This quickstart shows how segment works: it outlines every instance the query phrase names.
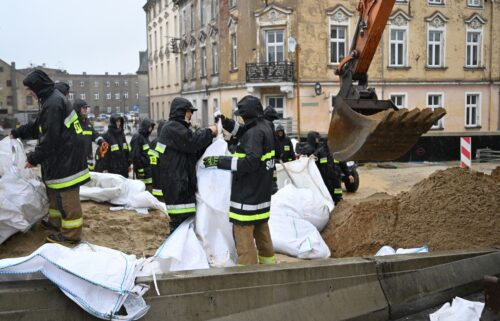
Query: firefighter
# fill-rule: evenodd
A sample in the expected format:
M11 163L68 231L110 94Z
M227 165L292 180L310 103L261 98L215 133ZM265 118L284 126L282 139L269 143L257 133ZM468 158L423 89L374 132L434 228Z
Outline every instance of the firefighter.
M157 131L157 137L151 142L149 152L148 150L149 162L151 167L152 179L152 193L159 201L164 201L163 194L160 182L160 169L158 163L159 153L155 149L158 142L158 138L165 123L166 122L162 120L158 122Z
M268 224L270 213L271 199L273 183L274 158L275 154L274 145L274 134L271 128L264 118L262 106L258 98L251 96L246 96L237 104L238 108L236 113L243 118L246 130L236 148L236 153L232 156L213 156L204 158L205 167L212 167L233 171L231 198L229 217L233 224L233 232L237 251L239 265L262 264L276 264L276 259Z
M110 148L106 149L100 149L96 154L96 164L95 169L99 172L118 174L126 178L128 178L131 164L129 156L130 150L124 134L124 118L116 114L110 116L110 122L108 127L108 131L103 135L104 140L108 142Z
M134 170L135 177L140 180L145 184L148 191L152 192L152 177L151 166L149 161L149 157L148 153L150 149L150 143L149 138L155 126L153 122L148 119L144 119L141 123L139 127L138 133L134 134L132 138L130 143L131 151L131 158Z
M86 162L86 139L83 128L79 124L78 114L68 106L67 100L61 92L55 89L55 85L45 72L38 70L34 70L22 81L29 93L37 99L40 105L40 110L35 121L11 131L11 137L25 139L38 139L38 143L33 152L28 153L25 168L31 168L41 164L42 168L42 178L46 184L49 201L49 220L46 225L59 230L59 233L51 234L46 238L48 242L67 244L75 244L80 242L83 223L82 210L79 197L79 186L90 181L90 175Z
M289 162L295 160L295 153L293 145L290 138L286 135L284 129L282 125L278 125L275 132L276 136L277 148L276 146L277 154L277 158L284 162Z
M342 199L343 193L341 183L341 173L346 166L345 162L341 162L333 158L330 152L326 139L321 139L320 146L325 152L327 159L327 165L329 169L327 175L329 175L328 181L330 182L333 193L330 191L333 200L336 206Z
M196 214L196 198L195 194L197 190L196 163L217 133L216 125L194 131L190 129L191 119L193 112L197 110L189 101L183 98L177 97L172 101L170 110L169 119L163 127L154 150L158 153L159 157L160 177L160 184L170 219L170 234L186 219Z

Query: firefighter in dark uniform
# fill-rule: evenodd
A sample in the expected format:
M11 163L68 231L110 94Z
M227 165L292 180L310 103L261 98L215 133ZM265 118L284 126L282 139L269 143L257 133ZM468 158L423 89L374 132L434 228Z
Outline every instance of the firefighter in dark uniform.
M238 265L263 264L276 264L276 259L268 224L270 212L275 157L274 134L271 127L264 119L262 106L258 98L251 96L246 96L238 104L237 114L243 118L246 129L236 148L236 153L232 156L211 156L204 159L205 166L233 171L231 198L229 213L230 220L233 224L233 231L238 257Z
M116 114L113 114L110 118L110 123L108 127L108 131L103 135L104 140L108 142L109 146L109 149L105 149L96 153L96 171L101 172L117 174L121 175L126 178L128 178L129 169L131 164L130 159L130 149L124 134L124 118Z
M199 129L195 131L191 130L190 125L192 115L197 109L186 99L177 97L172 102L169 116L169 120L163 127L154 150L158 153L159 157L160 175L160 183L170 219L170 234L186 219L196 214L196 198L195 194L197 190L196 163L217 133L216 125L209 128Z
M41 164L42 168L42 178L46 184L49 201L49 220L48 225L59 229L60 233L48 235L47 241L57 243L65 244L69 243L74 244L80 242L83 223L82 210L79 197L79 187L91 180L86 161L86 145L88 138L85 134L86 129L80 125L78 114L69 106L66 98L60 91L55 89L55 85L45 72L38 70L34 70L22 81L28 90L40 103L40 110L35 121L13 130L10 135L15 138L28 139L39 139L35 149L27 155L26 167L31 168Z
M157 131L157 136L152 142L151 140L150 148L148 152L149 161L151 169L152 179L152 194L159 200L163 202L164 201L160 177L160 168L158 164L159 153L155 150L158 142L158 138L165 123L163 120L158 122Z
M133 165L135 177L140 180L146 185L146 189L151 192L152 190L152 175L150 162L148 153L150 149L149 137L153 130L155 125L152 121L148 119L144 119L141 123L139 127L138 133L134 134L132 138L130 143L131 151L131 158Z
M283 126L279 125L276 128L276 136L277 148L276 148L278 155L277 153L277 158L284 162L289 162L294 160L295 158L295 153L293 145L290 138L286 135Z

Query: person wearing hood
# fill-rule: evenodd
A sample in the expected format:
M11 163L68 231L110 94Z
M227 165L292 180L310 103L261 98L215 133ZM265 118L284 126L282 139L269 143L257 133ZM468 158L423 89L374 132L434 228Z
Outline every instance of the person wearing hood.
M186 219L196 214L196 199L195 195L197 190L196 163L198 159L212 142L217 133L216 125L194 131L190 129L191 117L196 110L190 102L183 98L177 97L172 101L169 115L169 119L163 127L154 150L159 155L160 179L160 184L167 209L170 219L170 234Z
M135 134L133 136L130 143L131 151L131 158L134 170L135 177L140 180L146 185L146 189L151 192L152 190L152 176L151 169L148 152L150 149L150 144L149 137L154 129L155 125L152 121L148 119L144 119L140 124L138 132Z
M96 154L96 171L101 172L117 174L121 175L127 179L131 163L129 157L130 149L124 134L124 118L116 114L110 116L110 122L108 127L108 131L103 135L104 140L109 143L109 149L100 149Z
M284 129L282 125L278 125L276 129L276 135L277 149L276 147L277 153L277 158L284 162L289 162L295 160L295 153L293 145L290 138L286 135Z
M264 118L262 106L258 98L249 95L240 100L237 105L238 109L236 114L244 119L245 132L241 137L236 149L236 153L232 156L212 156L204 158L204 166L233 171L230 203L229 218L233 225L233 231L238 257L238 265L265 264L276 264L276 259L268 224L270 214L271 198L273 186L273 174L275 159L274 134L271 127Z
M31 139L38 139L35 150L27 154L26 168L31 168L41 164L42 168L42 178L46 184L49 201L49 220L44 225L48 227L59 229L60 233L48 235L47 241L57 243L65 244L69 243L74 244L80 242L83 223L82 212L79 196L79 187L91 180L86 161L84 131L79 125L77 112L71 110L65 97L60 91L56 89L54 83L43 70L34 70L22 81L30 94L39 100L40 110L35 121L11 131L12 138Z
M55 84L55 89L59 90L64 96L68 96L70 91L70 85L64 82L58 82L56 83Z
M164 201L162 189L161 185L160 172L160 168L158 164L159 153L155 150L158 143L158 138L166 121L160 120L157 127L157 136L150 144L150 148L148 151L149 163L151 168L152 180L152 193L159 201Z

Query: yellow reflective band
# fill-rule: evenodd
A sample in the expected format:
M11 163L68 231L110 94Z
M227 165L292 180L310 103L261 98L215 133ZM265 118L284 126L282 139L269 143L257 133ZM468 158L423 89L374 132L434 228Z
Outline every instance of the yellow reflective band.
M124 150L128 150L129 148L127 143L123 143L123 148Z
M88 164L88 169L92 171L95 169L95 166L91 164Z
M77 119L74 123L74 127L77 134L81 134L83 131L79 121Z
M229 212L229 217L236 220L243 222L247 222L260 220L267 219L270 217L270 213L269 211L261 214L247 215L243 215L232 212Z
M157 143L156 148L155 146L155 151L156 151L162 154L165 152L166 145L165 145L161 143Z
M334 194L342 194L343 192L341 188L335 188L334 190Z
M93 134L92 131L83 131L82 134L85 135L92 135Z
M116 144L112 145L111 146L111 150L112 152L117 151L119 150L119 146Z
M150 156L149 158L151 166L152 165L157 165L157 157L153 156Z
M152 184L152 178L148 178L144 179L139 179L146 184Z
M70 113L70 114L64 121L65 126L68 128L70 128L71 124L77 120L78 118L78 116L74 110Z
M42 132L42 126L38 126L40 127L38 128L39 130L40 135Z
M275 156L275 152L273 149L272 151L265 154L261 157L261 161L265 161L265 160L273 158Z
M144 169L138 169L139 174L140 173L144 172Z
M75 229L81 227L83 224L83 218L78 218L80 219L70 220L61 220L61 227L65 229Z
M232 154L232 156L238 158L242 158L246 157L246 154L244 153L236 153Z
M48 187L52 189L62 189L68 187L70 187L86 180L86 179L90 179L90 174L87 169L87 172L81 176L78 177L73 179L66 182L57 183L53 184L47 184Z
M327 158L321 158L320 160L320 164L323 164L328 162Z
M149 144L144 144L142 148L143 148L144 151L151 149L150 148Z
M49 209L49 214L47 215L51 218L61 218L62 216L60 211L56 209Z
M277 172L275 171L273 171L273 177L276 178L277 178Z
M286 145L285 147L284 145L284 150L286 151L290 151L290 146Z
M163 194L162 190L158 189L153 189L152 192L153 195L156 196L163 196Z
M259 264L277 264L277 260L275 256L269 257L267 257L259 256Z
M196 212L196 208L194 207L190 208L176 209L168 209L168 214L182 214L187 213Z
M334 158L334 163L340 163L340 161L339 161L335 159Z
M156 157L159 157L158 151L157 153L155 150L150 149L148 152L148 155Z

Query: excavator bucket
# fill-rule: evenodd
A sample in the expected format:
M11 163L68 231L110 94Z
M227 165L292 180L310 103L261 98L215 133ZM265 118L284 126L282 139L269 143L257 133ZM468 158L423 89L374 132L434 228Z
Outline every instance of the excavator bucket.
M370 161L388 161L398 159L411 149L417 142L420 136L425 133L441 118L445 115L446 111L442 108L420 110L416 108L411 110L405 109L397 109L391 101L365 99L346 99L338 95L335 99L335 106L331 119L328 137L328 144L334 158L339 160Z

